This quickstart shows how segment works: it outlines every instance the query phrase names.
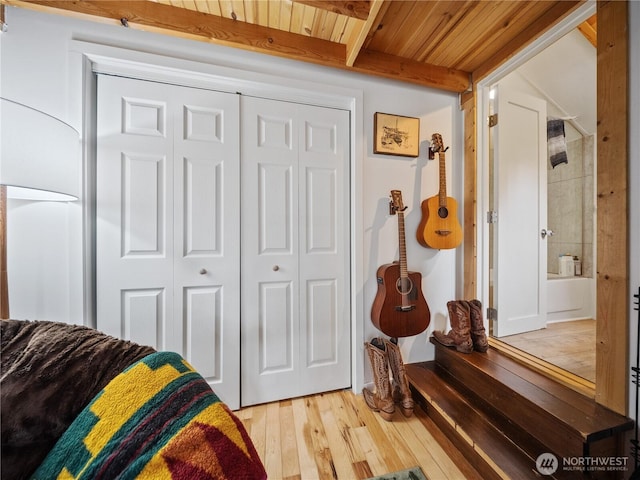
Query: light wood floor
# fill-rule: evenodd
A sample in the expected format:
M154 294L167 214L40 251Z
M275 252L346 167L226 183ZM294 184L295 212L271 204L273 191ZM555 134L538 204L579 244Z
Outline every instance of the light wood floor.
M499 338L499 340L555 365L590 381L595 383L595 370L596 320L589 319L564 322L551 323L544 329Z
M413 416L407 419L397 410L392 422L387 422L367 407L362 396L348 391L337 391L328 393L244 408L236 412L247 430L265 466L270 480L362 479L419 466L430 480L458 479L481 480L477 473L450 443L422 410L417 405Z

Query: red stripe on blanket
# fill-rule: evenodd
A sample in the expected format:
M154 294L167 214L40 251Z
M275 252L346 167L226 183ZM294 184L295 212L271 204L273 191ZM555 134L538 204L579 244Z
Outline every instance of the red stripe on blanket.
M112 452L102 465L101 469L95 475L95 480L103 478L111 479L115 473L124 471L128 465L137 459L144 453L149 458L171 438L170 434L164 435L163 432L178 420L186 424L183 414L191 409L194 404L209 395L215 398L208 384L199 376L196 381L190 381L165 399L163 404L120 441L119 447ZM152 453L145 451L152 442L158 442ZM196 409L193 416L202 409ZM203 404L203 408L211 403Z

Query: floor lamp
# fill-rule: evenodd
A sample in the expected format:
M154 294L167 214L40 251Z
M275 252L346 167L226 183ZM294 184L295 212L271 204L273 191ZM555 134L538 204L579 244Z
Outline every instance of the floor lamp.
M18 199L26 201L72 201L78 199L80 187L80 140L78 132L72 127L57 118L18 102L0 97L0 319L10 319L7 256L7 199Z

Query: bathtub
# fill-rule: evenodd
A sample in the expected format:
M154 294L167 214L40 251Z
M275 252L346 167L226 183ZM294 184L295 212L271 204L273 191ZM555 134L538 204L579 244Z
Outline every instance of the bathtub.
M596 309L596 300L595 279L584 277L560 277L556 274L548 274L547 287L547 322L555 322L571 320L588 319L588 318L595 319Z

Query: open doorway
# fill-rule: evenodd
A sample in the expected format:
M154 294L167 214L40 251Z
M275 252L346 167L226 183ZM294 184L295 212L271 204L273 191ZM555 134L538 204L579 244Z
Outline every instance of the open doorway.
M593 387L596 375L595 358L596 318L595 251L595 207L596 47L575 27L594 14L593 10L569 21L554 37L541 40L544 44L487 81L483 83L484 111L487 116L498 113L483 133L489 153L483 165L487 226L486 230L487 256L485 260L486 297L491 335L509 349L520 350L522 355L535 361L547 362L580 378ZM552 166L547 151L547 119L561 119L564 127L564 146L568 161ZM571 259L571 275L559 268L565 256ZM499 154L507 138L512 145Z
M492 86L492 105L495 112L502 103L501 119L490 130L492 139L499 137L500 148L493 142L490 171L496 174L490 194L500 215L490 239L495 268L494 283L506 298L490 298L498 315L494 316L492 333L502 341L590 381L595 382L595 335L596 329L595 288L595 217L596 47L576 28L559 39ZM558 145L556 136L549 141L557 156L550 158L547 137L547 124L563 131ZM531 295L524 295L517 290L526 290ZM533 162L527 165L528 154Z
M598 117L597 148L598 152L597 179L597 250L596 295L598 321L596 335L596 383L582 381L579 377L567 375L566 371L540 364L519 350L509 351L501 342L489 340L492 346L560 383L595 398L598 403L626 415L628 398L629 318L629 254L628 223L629 202L626 187L629 180L629 123L633 117L629 112L629 75L620 72L629 72L629 32L627 26L629 19L628 4L624 2L598 2L597 105ZM465 130L475 133L465 138L465 226L474 225L465 231L464 252L464 291L467 296L476 295L484 302L488 302L489 266L487 225L484 221L488 206L486 182L488 169L486 164L488 129L486 122L489 86L524 62L522 55L533 56L551 43L567 33L595 13L594 4L586 3L580 6L573 15L522 52L485 76L479 75L473 92L461 99L465 113Z

